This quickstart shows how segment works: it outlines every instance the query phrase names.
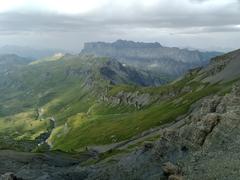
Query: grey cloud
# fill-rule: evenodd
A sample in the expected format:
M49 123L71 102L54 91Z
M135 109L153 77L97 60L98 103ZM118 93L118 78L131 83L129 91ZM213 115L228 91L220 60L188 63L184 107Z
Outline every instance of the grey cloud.
M229 6L225 6L217 8L216 7L204 9L199 5L199 9L195 10L191 9L192 7L184 6L180 7L172 6L168 4L164 4L159 2L157 5L149 9L145 9L137 6L135 8L131 7L130 9L120 9L116 10L106 6L91 14L85 15L66 15L46 13L13 13L4 13L0 14L0 33L13 32L19 33L26 32L46 32L57 31L61 32L68 31L88 31L90 30L94 32L96 30L101 31L105 29L124 27L134 28L138 27L143 28L167 28L175 30L198 27L204 27L216 29L217 28L224 30L226 26L231 26L240 24L240 12L233 4L229 3ZM211 1L213 0L189 0L192 2L198 2ZM166 10L165 6L170 8Z
M156 38L164 36L164 33L173 35L180 34L191 35L195 34L210 33L215 37L215 33L225 33L225 37L230 35L228 34L234 32L239 33L239 28L235 25L240 25L240 10L235 6L240 0L233 1L225 6L214 7L210 8L204 8L204 2L213 0L190 0L188 1L194 4L194 9L190 6L179 5L179 7L169 4L162 4L160 3L153 7L149 8L140 7L138 6L127 9L111 9L111 7L104 7L93 13L84 15L70 15L56 14L47 12L43 13L19 13L15 12L1 13L0 16L0 41L3 35L6 42L7 36L13 36L18 38L18 43L22 37L27 37L28 41L35 41L44 44L43 40L46 41L59 42L66 43L66 47L70 44L78 45L74 37L78 37L81 45L85 41L91 39L91 41L116 39L124 37L130 38L139 36L139 40L142 40L142 34L137 34L145 29L149 34L146 33L145 39L154 39L154 33L156 33ZM38 35L42 35L44 39L39 40ZM12 41L13 38L8 38Z
M137 27L146 28L167 28L174 29L178 30L182 28L205 27L212 27L219 28L219 30L223 29L224 30L226 26L231 26L240 24L240 13L225 14L221 12L217 13L213 14L173 14L169 15L159 14L143 14L136 17L123 18L118 16L109 18L97 18L77 16L71 16L51 14L28 14L10 13L0 14L0 33L14 32L18 33L25 32L41 32L58 31L62 32L77 31L83 31L96 30L100 31L105 29L117 27L126 27L133 28Z
M1 25L0 27L0 31L11 31L16 32L37 31L63 31L74 30L77 26L78 28L85 25L85 20L80 18L77 19L73 17L63 15L49 14L31 14L11 13L2 13L4 14L0 14L0 21Z
M181 34L194 34L211 33L227 33L236 32L240 33L240 27L232 26L218 26L214 27L200 27L191 29L183 30L180 32L178 33ZM176 34L178 34L177 32Z

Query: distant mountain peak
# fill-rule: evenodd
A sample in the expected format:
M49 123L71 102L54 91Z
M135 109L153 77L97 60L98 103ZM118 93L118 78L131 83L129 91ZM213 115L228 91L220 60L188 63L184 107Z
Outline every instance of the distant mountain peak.
M125 40L123 40L120 39L112 43L113 46L121 47L132 48L158 48L162 47L160 43L156 42L152 43L141 42L137 42Z
M111 43L103 42L91 42L85 43L80 55L92 55L104 57L109 57L116 58L119 62L139 68L147 70L159 72L177 76L183 74L188 70L193 68L207 64L211 58L221 54L217 52L201 52L196 50L192 51L193 50L182 49L175 47L163 47L160 43L156 42L150 43L129 41L121 39Z
M109 47L120 49L130 49L134 48L139 49L145 48L146 49L156 48L160 48L163 46L159 43L157 42L151 43L141 42L137 42L126 40L122 40L120 39L116 41L111 43L103 42L88 42L84 43L84 49L102 48Z

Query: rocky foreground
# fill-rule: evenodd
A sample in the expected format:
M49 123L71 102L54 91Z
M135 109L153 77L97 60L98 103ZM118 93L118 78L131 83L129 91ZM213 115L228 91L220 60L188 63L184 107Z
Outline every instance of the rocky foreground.
M239 139L240 133L240 88L239 83L233 86L232 92L222 97L216 96L206 97L194 105L189 115L170 126L161 130L161 138L151 145L147 144L141 149L131 153L121 158L118 162L109 164L100 164L91 169L89 174L88 179L160 179L232 179L238 179L240 174L239 167L240 163L239 159L240 155L239 148L240 143Z
M33 180L54 179L58 180L65 179L154 179L169 179L173 180L188 179L238 179L240 172L239 168L240 162L240 150L239 152L240 141L240 81L233 85L231 92L223 96L212 96L204 98L193 105L188 115L178 120L170 125L158 130L160 137L153 143L146 143L141 147L130 152L119 155L112 156L102 161L97 161L97 163L90 163L89 159L98 159L101 154L90 152L83 155L68 155L61 153L39 154L23 153L11 151L0 151L0 167L1 179L35 179Z

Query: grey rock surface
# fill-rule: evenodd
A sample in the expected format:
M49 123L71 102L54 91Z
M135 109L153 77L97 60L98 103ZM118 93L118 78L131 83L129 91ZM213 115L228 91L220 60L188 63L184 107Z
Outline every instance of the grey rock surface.
M219 57L213 58L209 66L201 71L203 79L203 82L217 83L218 82L225 82L233 80L240 77L240 73L239 69L240 63L239 58L240 60L240 50L237 50Z
M92 169L89 174L88 179L96 179L99 177L108 177L105 179L157 179L161 178L178 179L238 179L240 174L239 167L240 163L239 159L240 153L239 148L240 142L238 137L240 137L240 98L239 94L240 90L239 86L235 85L231 93L228 94L223 97L216 96L208 97L201 101L195 109L186 117L178 121L177 123L162 130L161 138L154 144L152 148L147 151L143 148L119 158L116 163L107 164L99 164ZM223 103L225 107L223 111L222 109Z

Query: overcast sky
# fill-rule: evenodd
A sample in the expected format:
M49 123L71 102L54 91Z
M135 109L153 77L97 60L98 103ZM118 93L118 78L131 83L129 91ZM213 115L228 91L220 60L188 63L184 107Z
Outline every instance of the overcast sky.
M230 50L240 48L240 0L0 0L0 47L7 44L14 45L55 48L62 48L75 51L76 52L80 51L85 41L114 41L118 39L123 39L148 42L155 41L167 46L189 47L208 50Z

